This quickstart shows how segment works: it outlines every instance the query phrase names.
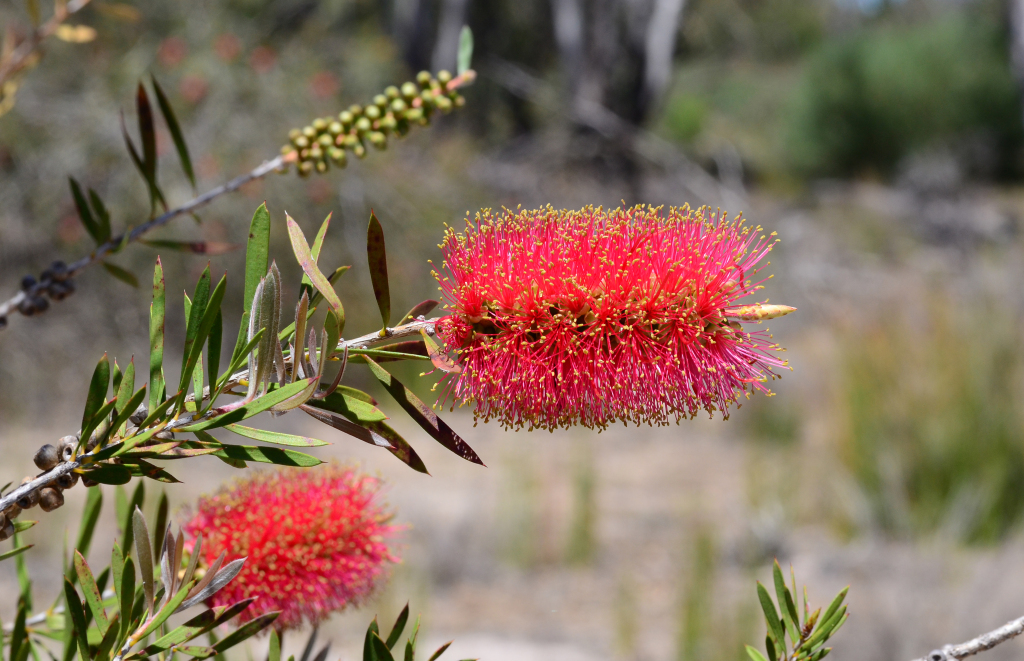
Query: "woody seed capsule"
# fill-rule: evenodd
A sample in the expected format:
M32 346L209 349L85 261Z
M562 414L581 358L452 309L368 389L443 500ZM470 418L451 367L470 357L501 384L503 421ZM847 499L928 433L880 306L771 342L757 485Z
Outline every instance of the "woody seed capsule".
M39 502L39 492L35 489L17 499L16 504L23 510L32 508ZM27 477L22 480L22 485L32 481L33 477Z
M67 489L71 488L77 484L79 478L76 473L65 473L57 478L56 483L61 489Z
M39 498L39 502L41 509L46 512L50 512L60 507L64 504L64 497L60 491L50 487L40 489Z
M60 461L60 454L57 448L51 444L45 444L37 450L33 458L34 463L40 470L47 471L56 466Z
M22 511L20 507L16 504L11 504L5 509L3 513L9 521L13 521L15 519L20 515Z
M71 461L78 443L78 438L73 435L68 435L60 439L60 453L62 461Z
M15 531L14 525L12 521L7 521L0 529L0 541L3 541L13 536Z

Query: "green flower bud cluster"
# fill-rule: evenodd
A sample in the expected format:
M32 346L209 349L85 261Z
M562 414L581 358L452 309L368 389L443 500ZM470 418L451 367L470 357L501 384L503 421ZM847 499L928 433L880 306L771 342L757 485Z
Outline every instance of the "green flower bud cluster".
M374 97L371 104L364 106L354 104L334 117L329 116L315 119L311 124L301 129L296 128L289 131L289 143L280 149L287 163L296 163L299 175L306 176L313 172L323 173L328 171L332 163L343 169L347 164L349 151L358 158L364 158L367 152L367 144L379 150L386 150L389 136L404 137L414 124L429 125L432 114L436 111L446 114L465 104L465 98L458 93L458 87L466 82L467 78L456 79L447 71L441 70L436 77L424 70L418 74L415 82L409 81L399 87L390 86Z

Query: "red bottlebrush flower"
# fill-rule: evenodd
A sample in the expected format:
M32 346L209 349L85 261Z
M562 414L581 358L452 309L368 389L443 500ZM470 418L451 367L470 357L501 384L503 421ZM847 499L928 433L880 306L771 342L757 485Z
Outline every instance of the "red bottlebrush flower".
M695 416L699 409L727 411L743 391L769 391L763 382L776 376L771 369L787 365L772 353L781 350L766 331L746 332L738 321L761 321L793 310L784 306L751 305L735 308L736 302L761 288L756 265L776 243L738 218L730 220L707 209L636 207L606 211L602 209L481 212L463 234L449 229L442 246L447 277L434 274L446 296L449 315L436 325L447 350L458 352L463 372L449 375L442 400L475 401L477 416L499 419L506 427L554 428L578 424L603 428L616 421L655 424Z
M200 499L191 520L182 528L193 539L202 532L201 560L209 567L223 551L227 553L224 563L240 557L249 558L236 578L211 598L210 606L224 606L252 596L258 601L241 615L248 620L266 611L282 611L273 625L279 630L298 628L305 621L314 625L324 620L330 613L361 602L373 592L391 562L396 562L385 541L397 528L388 524L392 516L379 501L380 481L347 468L324 466L314 469L290 469L260 472Z

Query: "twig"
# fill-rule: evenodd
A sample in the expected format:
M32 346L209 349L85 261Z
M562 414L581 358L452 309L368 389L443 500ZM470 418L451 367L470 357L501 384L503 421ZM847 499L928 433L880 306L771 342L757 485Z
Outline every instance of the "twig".
M174 218L189 213L222 195L236 190L250 181L261 178L285 165L287 159L281 155L263 163L249 172L238 177L195 198L181 206L170 210L155 218L129 231L126 242L124 233L108 240L89 255L78 260L67 266L64 277L71 278L85 269L101 261L104 257L117 249L124 243L134 242L150 231L164 225ZM48 285L42 280L21 291L0 305L0 317L5 317L15 310L22 301L30 297L40 295Z
M91 0L72 0L62 7L58 4L52 17L32 31L32 33L13 50L8 58L0 64L0 86L27 66L30 59L43 41L54 33L66 19L86 6Z
M965 658L991 649L1004 642L1024 633L1024 617L1020 617L994 630L981 635L968 641L955 645L946 645L939 649L931 651L927 656L914 661L947 661Z
M341 340L337 346L336 352L347 349L364 348L392 341L399 338L417 335L423 330L433 334L435 323L439 320L435 318L414 321L394 328L389 328L386 337L381 337L379 331L350 340ZM52 469L41 474L31 481L21 485L0 498L0 511L4 510L15 503L20 498L34 490L52 484L60 477L82 467L82 461L102 448L98 448L92 452L82 455L72 461L62 462ZM162 431L171 431L188 425L200 419L192 416L187 416L172 421L164 427ZM249 374L248 370L243 370L230 376L224 391L247 381ZM210 396L209 388L205 388L203 392L204 399ZM187 403L195 400L194 394L186 398ZM143 433L147 430L137 430L137 433Z

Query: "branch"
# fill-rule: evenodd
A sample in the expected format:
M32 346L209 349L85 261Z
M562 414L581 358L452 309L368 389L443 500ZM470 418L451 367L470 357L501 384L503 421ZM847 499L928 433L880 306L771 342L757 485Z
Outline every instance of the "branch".
M249 172L238 177L195 198L181 206L170 210L155 218L127 232L127 237L123 234L113 237L90 254L67 266L62 278L71 278L87 268L99 262L107 255L118 249L122 244L135 242L152 230L164 225L174 218L191 212L209 203L221 195L235 191L248 182L261 178L285 165L287 160L282 155L263 163ZM30 287L19 292L5 302L0 303L0 318L4 318L16 309L23 300L42 294L49 284L42 279Z
M65 20L86 6L91 0L72 0L62 7L58 4L52 17L47 21L33 30L31 34L11 52L9 56L0 65L0 86L27 67L42 42L54 33Z
M924 657L913 661L946 661L957 660L989 650L1004 642L1024 633L1024 617L1020 617L992 631L988 632L968 641L955 645L945 645L940 649L934 650Z
M71 461L63 462L52 469L41 474L31 481L21 485L0 498L0 513L15 504L17 500L35 490L53 484L63 475L73 472L84 465L82 461L103 448L97 448L93 451L82 455ZM439 318L414 321L394 328L387 329L385 337L381 337L379 331L350 340L341 340L335 350L368 348L375 345L389 342L399 338L417 335L423 330L433 334L435 324ZM171 422L164 427L162 431L171 431L188 425L200 419L192 416L186 416ZM248 380L249 370L243 370L232 375L224 388L225 391ZM211 395L207 386L202 393L204 399ZM195 394L186 397L187 402L195 401ZM144 433L147 429L138 429L135 434ZM292 357L288 357L285 362L290 361Z

